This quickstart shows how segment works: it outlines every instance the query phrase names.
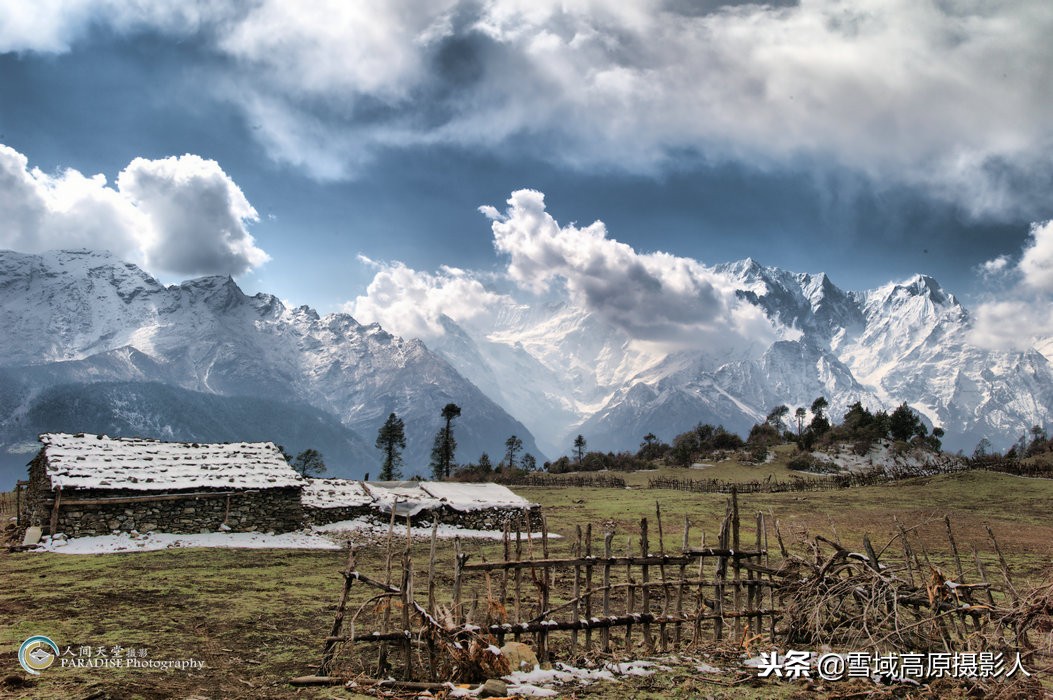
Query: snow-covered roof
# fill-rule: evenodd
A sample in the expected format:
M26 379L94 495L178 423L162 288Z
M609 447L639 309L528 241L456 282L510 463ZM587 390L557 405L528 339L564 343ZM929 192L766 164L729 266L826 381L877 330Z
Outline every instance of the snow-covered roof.
M505 486L494 483L421 482L420 486L423 491L453 509L461 512L493 508L509 508L530 509L534 504L513 492Z
M361 482L344 479L309 479L303 491L302 498L303 505L316 508L328 508L366 506L373 503L374 498Z
M404 482L382 482L367 484L374 497L376 506L383 512L390 513L393 507L398 516L414 516L425 510L434 510L440 508L443 504L437 499L432 497L420 487L423 482L408 481Z
M220 444L164 442L140 438L116 438L87 434L48 433L40 436L47 459L47 472L53 488L96 488L150 491L208 488L225 489L259 489L302 486L306 481L291 468L273 443L224 443Z
M372 482L368 483L339 479L311 479L304 490L302 501L305 506L319 508L330 508L366 505L372 505L383 512L390 513L393 507L398 516L414 516L425 510L434 510L445 506L457 511L465 512L490 508L505 508L528 509L535 505L514 493L505 486L491 483L459 483L403 481Z

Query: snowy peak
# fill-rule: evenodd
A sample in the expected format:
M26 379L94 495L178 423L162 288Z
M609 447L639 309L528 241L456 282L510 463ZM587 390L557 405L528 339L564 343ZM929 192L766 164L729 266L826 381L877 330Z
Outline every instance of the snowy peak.
M37 256L0 251L0 321L9 332L0 336L0 365L34 377L26 389L26 402L56 383L156 382L210 395L291 401L325 411L362 436L372 437L391 411L407 422L407 476L426 471L432 439L441 422L441 408L451 401L464 407L458 440L464 450L459 459L475 458L484 450L497 454L508 435L519 435L527 450L542 458L531 433L419 340L403 340L377 325L363 326L345 312L322 316L306 306L289 309L271 294L246 295L230 276L208 276L165 287L138 268L106 254L89 251L60 251ZM0 401L0 429L3 433L5 403ZM135 363L121 360L134 355Z

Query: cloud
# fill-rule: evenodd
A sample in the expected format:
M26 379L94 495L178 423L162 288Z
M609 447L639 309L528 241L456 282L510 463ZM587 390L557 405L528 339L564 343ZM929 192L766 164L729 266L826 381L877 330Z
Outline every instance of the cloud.
M606 226L599 220L582 229L574 225L561 226L546 210L543 193L532 190L513 191L504 216L491 206L479 208L492 222L495 251L508 256L507 277L521 288L537 294L547 291L556 283L561 284L572 302L625 331L633 339L677 348L696 347L721 350L764 349L779 335L760 309L739 299L732 281L695 261L661 252L641 254L628 245L607 237Z
M214 93L243 109L270 156L327 179L360 175L378 150L443 143L525 154L579 167L655 173L692 154L710 161L741 161L760 168L848 168L876 181L920 187L979 216L1003 217L1042 210L1053 176L1053 93L1048 88L1048 67L1053 61L1053 10L1045 0L1004 0L986 3L927 0L806 0L791 4L681 3L520 0L400 0L354 3L324 0L306 8L278 0L238 3L11 2L0 7L0 50L63 51L91 26L110 26L121 32L158 31L182 37L193 33L227 63L215 72Z
M1010 261L1008 255L1000 255L993 259L986 261L979 266L979 271L986 277L991 277L1000 275L1006 272L1009 267Z
M102 174L87 177L71 168L52 176L30 166L26 156L0 144L0 217L5 223L0 229L0 247L28 252L77 247L104 248L152 270L181 274L241 274L268 261L268 255L256 246L245 225L258 217L240 189L215 162L192 155L157 160L135 159L118 175L116 187L110 187Z
M1025 350L1034 346L1036 342L1053 336L1053 220L1031 224L1029 237L1018 263L1011 268L1009 256L1003 255L981 265L981 273L988 277L1013 275L1014 284L997 298L979 305L974 315L972 341L987 348Z
M507 297L487 289L474 274L457 268L443 267L435 274L414 270L400 262L379 263L360 255L358 260L378 269L365 294L344 305L343 309L362 323L378 323L387 330L403 337L430 339L445 334L441 316L447 316L459 324L470 324L486 317L497 304L508 301Z
M1029 242L1024 249L1022 257L1018 265L1018 269L1022 276L1024 284L1033 289L1044 292L1053 292L1053 220L1031 225Z
M266 262L270 257L257 246L245 223L258 221L258 215L240 189L215 161L190 154L158 160L134 159L118 178L118 188L151 222L155 236L145 250L148 266L186 274L199 272L212 273L241 274Z
M1023 351L1033 348L1037 342L1053 334L1053 306L1048 299L1035 299L1011 298L1004 300L988 302L979 305L973 315L973 328L969 337L969 341L981 347L996 350L1006 350Z

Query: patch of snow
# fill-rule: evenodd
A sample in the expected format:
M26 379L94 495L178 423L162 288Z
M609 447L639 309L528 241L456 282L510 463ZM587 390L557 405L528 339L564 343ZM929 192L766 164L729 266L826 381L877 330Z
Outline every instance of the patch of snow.
M341 546L323 535L312 532L298 531L280 534L248 532L230 533L226 532L191 534L180 534L151 532L135 536L128 533L67 539L61 532L54 537L44 537L39 547L30 551L41 552L56 552L66 554L97 554L198 547L209 547L251 549L303 549L340 550Z
M351 520L341 521L312 527L315 532L326 533L350 532L374 535L387 535L389 524L379 522L364 516ZM504 532L495 530L474 530L447 524L439 524L437 531L437 538L452 538L456 537L480 539L501 540ZM431 538L432 526L417 526L411 528L412 537ZM405 525L396 524L395 534L405 536ZM550 534L551 538L559 535Z

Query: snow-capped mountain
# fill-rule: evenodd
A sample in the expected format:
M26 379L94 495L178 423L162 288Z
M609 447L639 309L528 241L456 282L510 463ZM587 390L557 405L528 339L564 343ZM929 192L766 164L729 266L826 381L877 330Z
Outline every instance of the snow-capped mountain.
M449 321L447 334L432 345L458 368L471 371L491 397L523 421L552 453L568 453L574 435L581 433L598 449L635 449L647 431L666 439L704 421L744 433L777 404L808 407L817 396L826 396L836 419L856 400L873 409L892 409L904 400L933 424L945 428L947 448L970 450L984 436L1003 449L1033 425L1053 423L1053 368L1040 352L987 351L968 342L971 323L968 311L932 278L922 275L862 293L840 290L827 275L793 273L747 260L715 267L716 272L732 280L741 298L757 306L786 333L756 358L715 356L702 349L665 354L637 346L623 332L570 305L506 311L491 331L473 336ZM518 396L510 396L504 386L482 378L516 376Z
M229 277L205 277L167 288L145 272L106 253L82 250L50 252L38 256L0 251L0 323L6 332L0 336L0 397L0 441L16 451L36 437L27 431L39 429L39 404L51 387L74 387L91 383L150 383L179 388L181 405L209 396L250 398L282 403L299 420L318 419L317 410L331 416L349 433L343 437L352 447L328 458L330 465L345 474L376 473L381 458L371 443L390 412L396 412L406 423L405 474L426 472L432 440L442 422L440 411L450 401L463 408L457 423L458 458L467 461L487 450L497 459L509 434L523 438L525 449L541 457L531 433L420 341L395 337L377 325L363 326L346 313L321 316L308 307L286 308L274 295L245 295ZM65 424L63 430L104 430L106 425L162 427L146 415L113 423L116 407L105 417L85 416L81 428ZM159 405L158 391L142 390L139 403L150 416L177 399L167 395ZM207 409L211 415L231 415L232 407L219 408L212 400ZM169 436L184 440L185 424ZM228 439L249 439L233 433Z
M890 409L904 401L947 432L945 446L969 451L983 436L1002 449L1033 425L1053 423L1053 368L1041 352L990 351L970 344L970 313L932 278L920 275L866 292L842 291L828 276L792 273L747 260L714 268L733 283L741 299L760 308L782 330L781 338L759 353L737 356L702 348L668 352L633 340L626 332L566 300L526 305L506 296L484 326L463 326L443 317L444 334L427 342L393 336L377 325L362 326L346 313L320 316L308 307L288 308L270 294L245 295L229 277L207 277L167 288L141 270L102 252L66 251L33 256L0 251L0 354L0 444L22 465L39 429L151 433L175 439L223 439L224 432L208 432L215 424L234 432L227 439L255 439L245 431L265 430L294 450L323 444L340 455L329 460L346 475L376 470L372 440L388 412L397 412L407 424L407 473L424 470L443 404L453 401L463 407L457 430L460 460L472 459L485 450L497 458L508 435L518 434L536 456L566 454L578 432L596 449L634 449L648 431L666 440L702 421L744 433L777 404L808 407L817 396L826 396L835 419L856 400L873 409Z

